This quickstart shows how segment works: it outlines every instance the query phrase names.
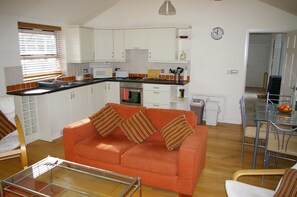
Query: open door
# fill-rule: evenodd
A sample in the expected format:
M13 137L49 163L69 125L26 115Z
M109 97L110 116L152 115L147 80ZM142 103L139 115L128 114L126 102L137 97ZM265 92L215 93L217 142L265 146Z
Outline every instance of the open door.
M288 32L287 35L287 42L285 54L285 61L283 67L282 78L283 78L282 82L281 91L282 94L289 95L293 94L294 96L294 104L296 104L297 94L296 85L297 87L297 29L296 31Z

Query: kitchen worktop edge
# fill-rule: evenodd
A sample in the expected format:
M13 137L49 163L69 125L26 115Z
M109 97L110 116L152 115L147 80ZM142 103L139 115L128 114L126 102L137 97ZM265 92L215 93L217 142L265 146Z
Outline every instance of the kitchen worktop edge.
M143 79L137 80L133 79L113 78L105 78L103 79L87 79L83 81L74 81L78 83L77 84L70 87L52 88L39 87L31 89L29 89L18 91L7 92L8 95L21 96L34 96L48 94L67 90L75 88L94 84L104 82L116 82L145 83L155 84L170 85L185 85L189 83L189 81L181 81L177 82L173 80L157 80ZM45 90L42 92L35 92L38 90Z

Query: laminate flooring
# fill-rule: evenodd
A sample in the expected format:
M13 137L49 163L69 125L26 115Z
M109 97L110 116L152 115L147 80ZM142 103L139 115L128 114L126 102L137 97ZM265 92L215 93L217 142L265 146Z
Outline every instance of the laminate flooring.
M241 169L247 169L251 168L252 154L252 148L246 148L244 160L244 164L240 164L241 144L242 131L240 125L224 124L220 123L216 126L208 126L209 132L207 147L206 162L205 167L196 186L194 197L200 197L226 196L225 187L225 180L230 179L235 171ZM64 158L63 143L62 137L51 143L39 140L27 145L29 164L32 164L50 155L54 157ZM3 179L23 169L18 158L0 162L0 179ZM262 181L261 177L244 177L239 179L240 181L272 189L274 189L279 181L280 177L271 176L266 178ZM143 186L143 197L177 197L179 194L152 187ZM259 154L257 166L258 168L262 168L263 160L263 152ZM289 167L293 164L292 163L281 161L280 160L278 168Z

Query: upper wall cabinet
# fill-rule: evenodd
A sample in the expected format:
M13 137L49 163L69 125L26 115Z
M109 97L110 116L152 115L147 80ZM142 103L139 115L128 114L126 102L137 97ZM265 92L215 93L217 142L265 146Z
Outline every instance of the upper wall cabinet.
M124 62L126 57L125 50L125 31L123 30L113 30L113 58L114 62Z
M114 57L113 50L113 31L111 30L94 30L94 47L95 61L113 61L113 55Z
M176 51L177 57L177 61L182 62L180 63L186 62L184 63L190 62L191 58L191 28L181 28L177 30L177 53Z
M162 28L158 29L149 29L149 49L148 60L151 62L174 62L176 59L176 28Z
M92 29L77 27L68 27L66 31L66 42L67 58L67 62L72 63L77 63L92 62L94 59L94 38L93 31Z
M148 49L148 37L149 39L148 33L148 29L131 29L129 30L125 30L125 49Z

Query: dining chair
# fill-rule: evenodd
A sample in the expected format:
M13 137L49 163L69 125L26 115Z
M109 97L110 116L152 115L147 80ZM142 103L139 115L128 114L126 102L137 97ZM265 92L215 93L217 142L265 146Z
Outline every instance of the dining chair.
M267 104L281 105L282 104L289 104L291 107L293 104L293 95L288 95L278 94L274 94L267 92L267 99L266 97Z
M240 170L236 171L233 175L232 180L226 180L225 185L226 192L228 197L259 197L259 196L263 197L294 196L297 187L296 185L297 167L297 163L290 168L286 169L248 169ZM282 176L278 184L274 190L269 189L249 184L239 181L239 177L240 178L244 176Z
M295 126L290 126L284 123L279 123L279 121L275 120L275 118L273 114L269 114L267 129L266 138L267 140L265 146L264 167L264 168L268 168L269 166L270 158L290 160L291 161L297 162L297 125ZM279 117L282 118L287 118L285 117Z
M7 118L6 122L10 122L16 126L16 130L8 134L0 140L0 161L20 157L21 162L23 167L24 168L28 167L28 163L26 147L25 139L21 123L17 115L15 115L15 111L14 98L13 96L0 96L0 111L5 115L4 119Z
M243 131L242 142L241 159L241 163L243 162L245 145L246 146L250 146L254 147L255 140L256 136L257 127L255 126L247 126L246 123L246 105L244 95L241 98L240 104L241 106L242 127ZM262 144L265 142L266 136L266 125L267 124L263 123L260 128L259 136L259 140L260 140ZM258 147L264 148L264 145L260 145ZM248 142L248 140L249 139L253 142Z

